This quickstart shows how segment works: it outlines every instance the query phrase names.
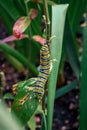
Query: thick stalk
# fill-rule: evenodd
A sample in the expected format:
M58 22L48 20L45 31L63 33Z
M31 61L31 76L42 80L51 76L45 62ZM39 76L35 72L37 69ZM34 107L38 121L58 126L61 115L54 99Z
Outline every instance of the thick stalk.
M48 9L47 0L43 0L44 12L46 19L46 39L49 46L50 40L50 22Z
M46 26L46 37L47 43L49 47L49 51L50 49L50 22L48 9L47 0L43 0L43 4L45 17L46 18L45 22ZM42 107L44 111L45 114L45 108L46 104L45 106L46 93L47 87L44 88L45 93L43 97L43 100Z

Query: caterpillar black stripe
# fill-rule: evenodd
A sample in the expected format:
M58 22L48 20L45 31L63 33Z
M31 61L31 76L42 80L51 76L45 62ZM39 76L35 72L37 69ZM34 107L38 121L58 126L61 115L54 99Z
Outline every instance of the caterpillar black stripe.
M35 85L34 92L36 98L41 99L43 97L44 91L44 87L48 79L50 71L50 58L49 49L47 44L46 44L44 45L43 45L40 51L40 69L39 74L37 78L37 81Z

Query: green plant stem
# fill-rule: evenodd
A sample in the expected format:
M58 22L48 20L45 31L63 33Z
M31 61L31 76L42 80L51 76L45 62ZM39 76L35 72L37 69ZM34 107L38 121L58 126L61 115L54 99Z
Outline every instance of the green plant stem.
M42 113L42 121L41 126L41 130L47 130L47 125L46 118L44 113Z
M48 9L47 1L45 0L43 0L44 12L46 19L46 39L49 46L50 40L50 22Z
M28 11L29 11L28 7L27 2L28 1L24 0L25 5L26 9L26 13L28 16Z
M80 120L79 125L80 123L79 128L80 126L79 130L87 130L87 26L85 26L83 30L83 44L81 45L83 45L82 49L83 49L82 57L81 68L81 80L80 95ZM86 24L87 22L87 15L86 17Z
M49 46L50 40L50 22L48 8L47 1L45 0L43 0L44 12L46 18L45 23L46 21L45 25L46 23L46 37L47 43L49 47L50 50L50 44ZM42 104L42 108L45 114L45 102L46 94L47 93L45 93L43 97ZM46 92L47 86L46 88L45 86L44 91Z

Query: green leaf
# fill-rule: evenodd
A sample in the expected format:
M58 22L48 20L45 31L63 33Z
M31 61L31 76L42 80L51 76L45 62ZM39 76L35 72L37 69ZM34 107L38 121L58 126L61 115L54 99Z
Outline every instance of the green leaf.
M7 54L9 53L4 53L6 52L3 53L6 58L10 64L12 64L17 70L21 72L22 70L23 72L24 68L23 64L20 64L22 63L17 60L17 59L10 55Z
M12 94L8 93L6 93L3 97L3 99L12 99L13 101L14 97Z
M18 117L22 122L24 124L26 124L28 120L29 120L36 110L37 106L38 106L38 102L37 99L35 99L34 95L32 90L29 90L29 88L33 88L34 85L37 79L35 78L30 78L30 79L23 81L16 83L18 84L13 85L15 92L16 90L18 94L17 95L15 98L12 109L12 111L14 111Z
M1 7L0 9L0 17L2 18L3 22L4 23L7 28L8 26L8 33L11 34L12 30L11 32L13 24L14 23L10 22L10 18L9 17L6 13ZM9 25L9 23L10 23L10 24Z
M57 90L55 94L55 98L58 98L62 96L70 91L76 87L79 82L80 81L76 80L70 83L70 84L63 87Z
M42 121L41 126L41 130L47 130L47 126L46 117L44 113L42 113Z
M37 35L42 35L41 29L38 23L39 20L37 19L36 21L36 19L31 22L31 27L32 29L34 34Z
M54 106L55 92L57 79L59 66L61 58L62 48L63 35L64 27L66 13L68 5L54 5L56 6L52 6L52 27L51 31L52 29L51 35L54 36L55 34L56 38L53 39L50 46L51 55L52 65L52 70L49 78L48 85L48 96L47 115L48 113L47 120L48 130L51 130L52 129L52 125L53 109ZM56 16L58 17L55 17Z
M79 0L73 1L75 0L70 0L69 3L69 11L68 9L69 19L70 23L73 30L76 30L79 24L83 14L87 6L87 0Z
M72 0L60 0L60 3L63 4L68 3L69 5L68 12L69 20L71 28L73 31L77 31L77 28L79 24L83 14L84 13L87 6L87 0L74 0L76 1ZM58 0L55 1L58 3Z
M18 1L13 1L14 4L18 11L24 16L26 15L26 12L24 4L24 0L16 0Z
M15 118L14 115L10 115L12 114L8 112L6 106L0 103L0 130L24 130L20 124L18 120L18 119Z
M23 81L17 83L12 86L12 89L14 94L19 92L20 91L22 90L20 89L28 89L26 88L30 86L34 86L34 85L37 80L37 78L30 78L30 79Z
M8 13L6 14L9 15L12 20L18 19L21 15L20 16L20 12L18 12L14 5L13 1L15 0L9 0L9 2L4 0L2 1L0 1L0 8L1 8Z
M30 91L29 92L29 87L25 88L27 89L21 89L15 98L12 108L12 112L14 112L18 118L19 118L23 125L25 125L32 116L36 110L38 105L39 104L37 99L36 99L32 90Z
M67 18L65 29L64 41L64 45L68 59L69 59L69 62L72 68L72 69L74 72L77 78L79 78L80 72L80 64L78 59L79 59L78 43L76 41L76 34L77 28L79 25L83 14L85 9L86 9L87 3L87 1L85 0L75 0L77 1L69 0L60 0L62 4L63 3L67 3L68 1L69 5L69 6Z
M80 126L79 130L86 130L87 128L87 25L84 29L83 34L83 49L82 58L82 62L81 66L82 70L81 85L80 90ZM86 17L86 21L87 23L87 19Z
M36 129L36 125L35 116L34 114L29 121L28 124L28 125L31 130L35 130Z
M64 48L66 52L66 54L69 60L70 66L71 64L72 69L74 72L77 78L79 79L80 73L80 64L77 53L76 48L76 41L74 35L73 37L73 32L71 30L68 18L67 17L65 26L64 39Z

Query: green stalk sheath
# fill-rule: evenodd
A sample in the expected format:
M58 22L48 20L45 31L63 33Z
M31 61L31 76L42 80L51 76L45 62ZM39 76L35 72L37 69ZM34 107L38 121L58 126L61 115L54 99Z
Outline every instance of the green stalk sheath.
M82 66L81 64L82 72L81 87L80 88L80 124L79 122L80 126L79 130L87 130L87 25L84 29L83 37L84 39L83 43L83 47L82 62ZM86 20L87 22L87 19Z
M50 22L48 9L47 1L45 0L43 0L44 11L46 18L46 38L48 45L50 42Z
M46 38L49 49L50 49L50 43L49 45L50 41L50 24L49 15L47 1L45 0L43 0L44 13L46 18L45 22L46 26ZM46 94L47 93L45 93L43 97L42 106L42 108L45 114L45 102ZM45 86L44 91L46 92L47 86L46 88Z
M26 9L26 13L28 16L28 11L29 11L28 7L27 2L28 1L24 0L25 5Z

